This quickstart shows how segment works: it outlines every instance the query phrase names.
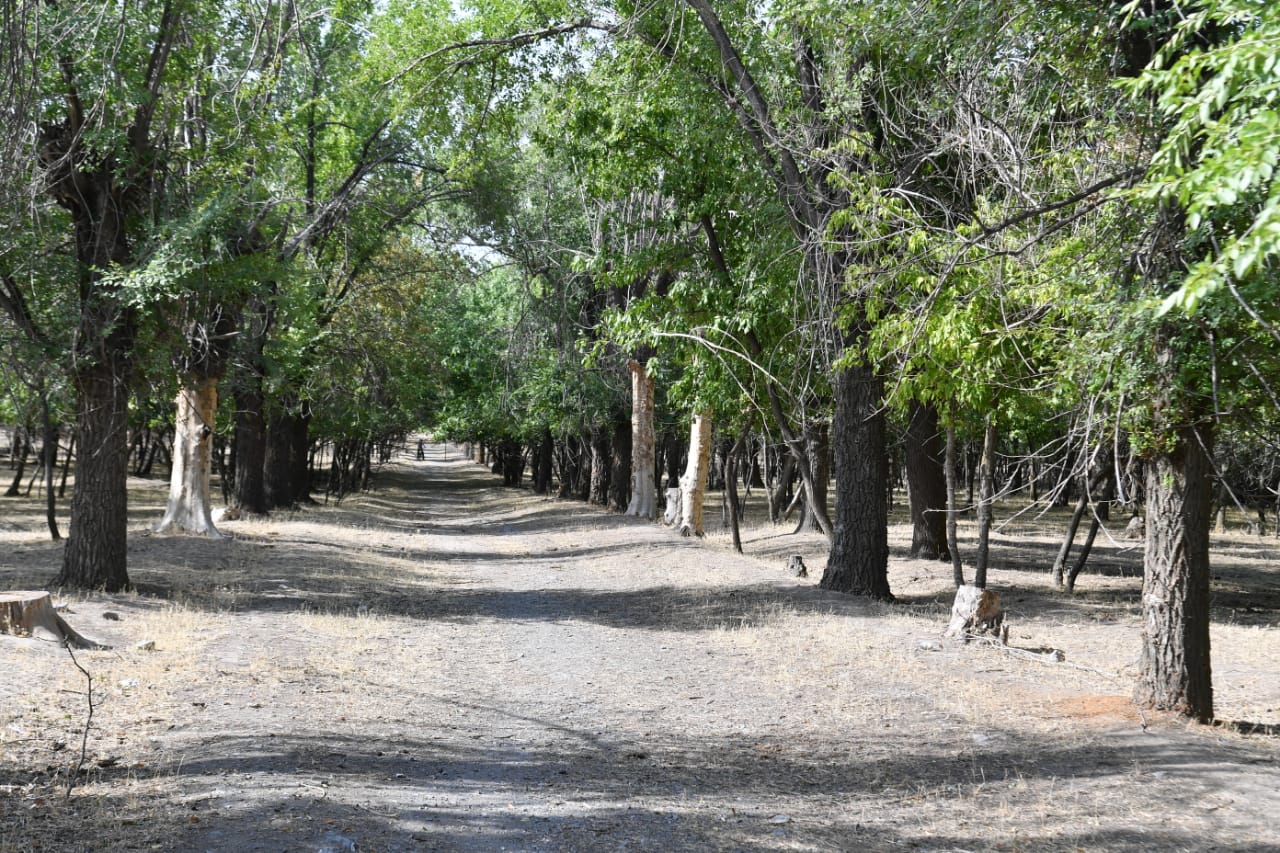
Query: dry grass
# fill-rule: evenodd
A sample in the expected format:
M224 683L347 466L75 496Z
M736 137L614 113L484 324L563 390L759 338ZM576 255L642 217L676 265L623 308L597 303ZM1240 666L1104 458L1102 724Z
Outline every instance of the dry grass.
M1068 663L1052 665L975 644L937 643L952 596L949 565L894 557L890 573L898 604L870 604L818 591L825 546L820 538L756 524L743 531L748 557L733 556L720 529L701 543L590 508L496 488L485 473L437 454L428 466L398 465L378 492L333 505L225 525L235 538L218 542L145 533L163 498L162 483L135 481L129 558L140 594L74 597L68 617L77 628L114 644L113 651L82 653L97 695L86 772L64 798L85 720L84 679L59 648L0 643L0 851L332 849L391 850L764 850L1198 850L1206 837L1237 851L1280 844L1269 815L1280 803L1276 740L1139 716L1128 701L1138 630L1134 550L1102 542L1074 597L1061 596L1047 581L1061 513L1021 517L997 537L993 578L1011 615L1014 647L1065 650ZM1215 675L1219 712L1228 719L1280 724L1280 603L1273 600L1276 543L1236 532L1216 540ZM37 586L58 562L37 505L4 504L0 573L6 586ZM812 576L799 582L782 572L790 553L803 553ZM901 555L909 530L897 516L890 544Z

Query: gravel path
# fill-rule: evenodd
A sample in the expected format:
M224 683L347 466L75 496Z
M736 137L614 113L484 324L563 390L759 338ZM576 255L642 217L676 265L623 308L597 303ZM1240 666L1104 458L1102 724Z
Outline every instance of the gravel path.
M116 644L118 651L81 654L100 687L85 777L69 801L54 797L83 722L83 681L57 649L1 647L0 664L25 668L23 682L48 686L48 695L26 703L9 669L0 685L6 739L1 771L0 851L138 849L205 851L933 850L1280 850L1280 778L1275 737L1247 737L1138 716L1123 698L1130 682L1098 660L1055 666L979 647L934 643L944 620L937 602L887 608L820 592L810 580L786 578L782 560L739 557L713 543L680 539L660 526L503 488L454 449L434 445L426 462L398 461L373 495L264 522L227 523L228 542L137 536L130 555L145 595L97 596L72 603L72 624ZM1039 649L1052 623L1030 619L1014 644ZM1133 625L1099 626L1095 641L1107 645ZM30 545L35 564L55 554ZM155 652L131 648L151 638Z

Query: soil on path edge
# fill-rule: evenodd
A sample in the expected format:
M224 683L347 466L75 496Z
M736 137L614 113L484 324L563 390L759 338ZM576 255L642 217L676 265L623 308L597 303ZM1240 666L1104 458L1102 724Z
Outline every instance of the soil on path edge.
M425 463L403 457L385 472L375 493L267 521L227 523L227 541L131 534L131 571L142 593L74 600L68 620L115 650L76 654L92 675L96 702L82 777L67 799L63 794L85 719L84 679L59 647L12 641L0 645L0 850L356 851L771 850L1280 850L1280 778L1275 741L1138 716L1124 698L1132 683L1107 659L1055 666L986 648L935 642L945 620L935 607L884 607L818 591L810 581L787 578L779 561L742 557L651 524L505 488L450 447L433 446ZM25 540L0 566L6 587L26 585L56 568L56 547ZM1034 649L1054 638L1015 632L1015 644Z

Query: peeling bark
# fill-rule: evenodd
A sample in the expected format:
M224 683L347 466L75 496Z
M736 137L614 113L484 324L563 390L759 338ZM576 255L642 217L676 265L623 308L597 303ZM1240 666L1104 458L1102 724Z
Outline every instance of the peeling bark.
M681 535L702 537L704 533L703 522L703 509L710 464L712 424L711 411L707 410L694 416L690 434L690 449L686 470L680 481L681 491Z
M219 538L223 538L213 523L210 489L212 439L217 407L217 379L208 379L180 390L176 401L177 409L173 461L166 512L155 528L158 533L172 529Z

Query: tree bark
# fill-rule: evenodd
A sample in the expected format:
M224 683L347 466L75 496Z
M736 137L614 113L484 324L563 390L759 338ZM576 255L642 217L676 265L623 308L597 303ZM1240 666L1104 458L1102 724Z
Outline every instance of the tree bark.
M128 400L126 359L123 351L114 347L109 358L82 369L75 377L77 392L77 428L80 449L72 497L71 524L60 571L52 583L56 586L120 591L130 587L127 569L127 452Z
M691 427L688 461L684 475L680 478L681 498L681 518L680 535L702 537L704 533L703 522L703 510L710 463L712 428L711 411L707 410L695 415Z
M254 373L241 378L234 391L236 408L234 444L235 469L234 506L243 513L261 515L268 512L265 484L266 431L261 376Z
M157 532L173 529L221 538L213 522L210 490L212 438L217 408L217 379L212 378L190 384L180 390L177 396L174 451L166 513L155 527Z
M588 502L600 506L607 506L609 498L609 485L611 456L610 451L609 430L605 424L592 425L590 436L590 486Z
M610 444L610 468L608 506L610 510L621 513L626 511L629 505L632 476L631 472L633 431L632 425L628 421L620 420L615 423Z
M953 570L953 584L958 588L966 585L958 542L958 508L956 500L956 484L955 480L956 464L956 436L954 426L949 425L946 430L945 460L944 464L946 487L946 530L947 544Z
M947 482L943 464L944 444L940 430L937 408L930 404L912 402L907 423L905 449L912 532L911 556L929 560L950 558L946 531L947 509Z
M796 532L804 530L823 532L819 511L825 516L829 496L828 489L831 465L830 429L827 424L819 422L811 422L803 429L804 443L808 464L812 477L812 491L807 490Z
M534 489L535 494L545 495L550 493L553 474L554 448L554 441L549 428L544 428L538 447L538 458L535 476Z
M993 523L994 509L995 458L998 429L992 415L987 415L985 420L984 439L979 465L979 500L977 510L978 531L973 586L985 590L989 563L990 531Z
M656 457L656 441L654 421L654 378L648 374L646 365L632 359L628 364L632 379L632 420L631 471L632 483L631 498L626 509L625 515L654 519L657 515L657 489L655 481Z
M1142 602L1143 628L1137 701L1145 707L1175 711L1205 722L1213 720L1213 696L1210 659L1209 610L1209 537L1212 501L1212 460L1206 451L1212 450L1212 427L1206 423L1179 428L1170 438L1173 446L1148 458L1146 537Z
M888 582L887 504L884 498L887 469L885 422L881 405L884 389L883 378L870 365L856 364L839 371L835 378L835 415L833 437L836 488L835 529L827 565L820 583L822 588L885 600L893 599Z
M740 510L737 487L738 465L742 452L748 445L748 434L744 431L729 451L726 460L726 500L728 508L732 547L738 553L743 553L740 531Z
M52 541L58 541L62 538L57 523L56 510L56 496L54 488L55 471L57 462L59 435L58 424L54 422L51 414L47 389L42 387L40 401L43 430L43 458L46 505L46 521Z

